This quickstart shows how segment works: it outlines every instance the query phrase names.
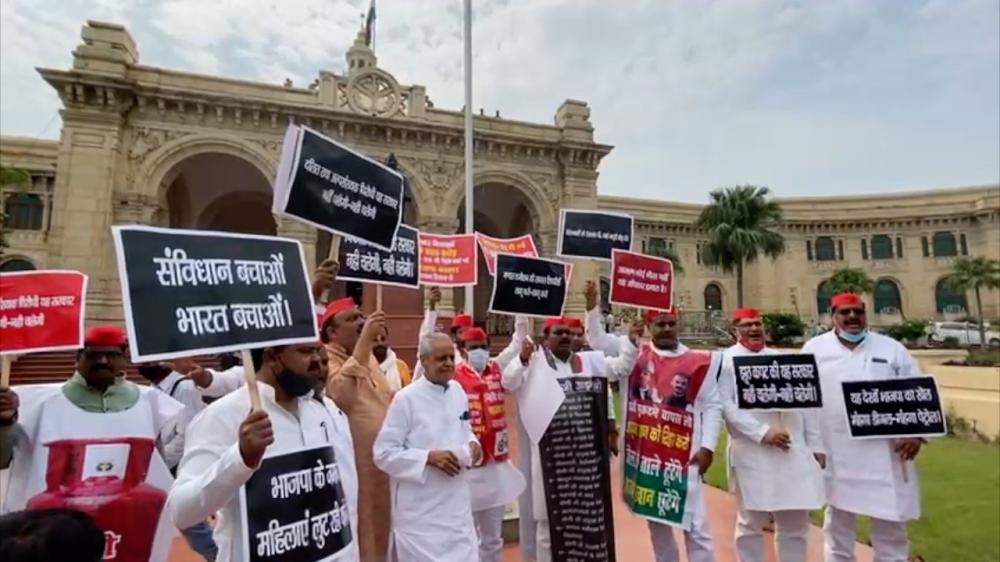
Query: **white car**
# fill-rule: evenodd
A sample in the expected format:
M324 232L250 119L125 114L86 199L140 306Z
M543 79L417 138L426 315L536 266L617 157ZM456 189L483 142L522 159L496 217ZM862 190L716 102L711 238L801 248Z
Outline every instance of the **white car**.
M979 324L971 322L933 322L929 327L929 341L939 344L944 342L946 338L955 338L961 346L981 346ZM1000 347L1000 333L991 329L987 323L985 335L987 343L994 347Z

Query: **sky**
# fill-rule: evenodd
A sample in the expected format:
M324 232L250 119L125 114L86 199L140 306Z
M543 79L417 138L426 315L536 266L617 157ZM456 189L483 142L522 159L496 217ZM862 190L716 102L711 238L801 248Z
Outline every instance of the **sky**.
M596 141L616 147L600 166L599 193L703 203L712 189L733 184L766 185L779 197L860 194L1000 183L1000 3L995 0L634 0L473 0L473 107L511 119L550 123L565 98L589 103ZM323 69L344 72L344 53L354 39L370 0L0 0L0 133L59 138L59 99L33 68L69 68L82 25L89 18L125 24L138 44L142 64L279 84L287 77L304 87ZM462 0L377 0L376 52L380 65L402 84L423 84L436 107L457 110L463 106Z

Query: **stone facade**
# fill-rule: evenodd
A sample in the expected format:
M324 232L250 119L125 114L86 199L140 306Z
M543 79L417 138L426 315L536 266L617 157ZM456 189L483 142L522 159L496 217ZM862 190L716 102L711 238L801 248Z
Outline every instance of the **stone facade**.
M84 27L69 70L39 68L39 73L61 96L63 127L59 141L5 137L0 140L0 164L28 169L33 183L2 197L41 207L9 235L10 245L0 267L75 268L91 275L88 314L91 321L119 321L122 314L109 226L126 223L280 234L302 240L311 261L326 257L330 238L306 226L270 216L270 180L275 174L282 135L289 121L307 125L381 160L394 153L411 186L406 205L406 222L423 230L451 233L463 228L463 112L435 108L423 86L399 84L378 62L359 35L347 53L347 74L322 71L307 88L249 82L142 66L135 43L125 27L90 20ZM935 286L948 272L955 256L934 255L933 249L948 249L940 233L952 233L955 254L1000 256L1000 189L997 185L887 196L779 199L785 211L788 250L781 258L749 267L746 279L746 301L764 309L797 312L805 318L818 318L817 293L820 282L836 268L865 267L874 278L893 281L901 298L895 314L882 298L880 320L887 323L900 317L936 317ZM568 99L557 109L552 126L479 115L475 117L476 229L497 237L532 233L545 255L554 253L559 208L597 208L627 211L636 217L642 246L673 245L687 272L678 278L677 299L688 309L735 307L734 277L700 264L697 255L701 237L694 224L700 209L697 205L597 196L598 165L613 147L595 142L587 103ZM386 308L415 329L421 310L420 297L399 289L386 291ZM602 269L593 262L579 262L575 271L568 314L582 313L582 282L598 277ZM476 294L476 317L485 318L490 283L482 283ZM461 291L446 292L443 309L463 308ZM1000 316L996 292L984 295L987 317ZM943 312L960 314L953 305ZM925 257L922 244L932 249Z

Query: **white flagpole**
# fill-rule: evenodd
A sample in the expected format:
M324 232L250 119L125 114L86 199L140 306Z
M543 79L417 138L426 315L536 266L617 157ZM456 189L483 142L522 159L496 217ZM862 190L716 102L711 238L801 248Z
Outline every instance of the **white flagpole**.
M472 27L471 0L464 0L464 72L465 104L464 127L465 153L465 234L473 233L474 210L473 189L473 124L472 101L472 50L471 31ZM468 285L465 289L465 312L474 316L474 287Z

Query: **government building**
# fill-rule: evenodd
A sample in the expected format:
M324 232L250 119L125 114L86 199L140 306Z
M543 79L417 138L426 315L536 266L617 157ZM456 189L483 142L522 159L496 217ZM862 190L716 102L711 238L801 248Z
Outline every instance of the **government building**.
M92 21L84 25L71 69L37 69L61 98L63 126L59 141L5 136L0 139L0 165L28 170L30 185L2 187L8 244L0 261L0 271L49 268L78 269L90 275L87 320L120 322L123 315L110 227L116 223L282 235L302 241L311 266L330 254L330 237L309 226L271 215L271 181L275 175L283 132L289 122L305 124L382 161L393 155L408 181L404 222L427 232L450 233L464 230L463 117L461 110L436 108L423 85L401 85L379 63L360 35L348 51L345 75L322 70L308 87L251 82L143 66L134 40L123 26ZM784 214L785 254L750 266L745 273L745 303L770 311L795 312L808 323L823 322L830 296L823 281L840 268L863 268L877 283L868 298L874 325L890 325L906 318L957 318L975 314L973 296L954 292L946 282L956 259L963 256L1000 256L1000 186L993 184L897 194L843 197L777 198ZM531 233L543 255L554 254L559 208L615 210L636 217L635 249L652 253L672 247L685 271L676 280L675 299L687 312L728 311L736 306L736 277L702 263L699 257L705 234L695 227L700 205L598 195L598 164L614 147L597 142L587 103L568 99L555 112L553 124L529 123L478 114L475 118L475 229L499 238ZM385 309L394 319L392 341L407 357L412 353L423 305L421 292L386 288ZM582 314L584 281L608 276L606 265L581 261L576 263L567 313ZM480 257L480 285L475 292L475 318L502 332L509 320L487 314L491 282ZM372 288L340 283L336 291L356 295L370 310ZM443 310L466 309L461 290L445 291ZM997 292L982 294L986 318L1000 318Z

